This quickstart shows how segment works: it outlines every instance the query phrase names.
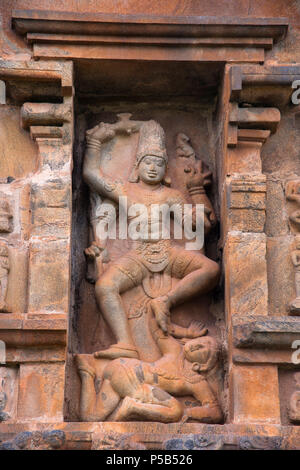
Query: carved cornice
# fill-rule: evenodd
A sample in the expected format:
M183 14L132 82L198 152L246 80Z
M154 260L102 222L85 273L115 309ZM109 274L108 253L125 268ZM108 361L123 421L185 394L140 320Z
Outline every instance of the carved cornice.
M259 103L269 106L285 105L290 102L293 91L292 85L293 81L300 79L300 64L287 65L282 64L273 66L255 65L232 65L230 68L230 101L245 102L254 104Z
M300 338L300 319L286 316L276 317L248 315L246 316L233 315L232 318L233 343L236 348L240 348L275 349L280 350L285 349L289 349L289 355L293 352L291 348L293 341Z
M72 125L72 106L73 84L73 64L70 62L55 62L49 61L45 62L41 61L19 62L0 60L0 80L4 80L7 84L22 82L27 84L30 83L32 91L36 85L42 90L45 83L54 85L52 89L53 94L50 98L54 100L60 99L63 103L50 103L46 102L40 103L31 102L26 102L22 105L21 112L21 124L24 129L29 129L32 139L63 139L65 143L71 139L69 127ZM45 94L48 99L47 91L41 91L41 98Z
M7 82L11 81L34 82L49 82L57 84L57 88L59 88L62 96L71 96L73 93L73 69L71 63L63 62L54 62L50 61L44 62L40 61L36 62L9 61L0 59L0 80Z
M14 10L12 16L13 28L20 34L26 36L27 41L33 45L33 52L35 57L59 58L124 59L202 61L229 61L264 62L264 50L272 48L272 44L285 36L288 26L287 18L236 18L188 16L183 17L138 15L95 14L48 11Z
M0 314L0 326L1 340L5 342L6 348L6 363L45 362L64 362L65 358L65 352L67 328L67 316L63 314L23 314Z
M276 132L281 116L279 111L277 108L257 107L250 107L242 108L237 105L239 104L235 102L230 104L229 120L228 133L228 146L233 147L237 145L238 141L265 143L270 134Z

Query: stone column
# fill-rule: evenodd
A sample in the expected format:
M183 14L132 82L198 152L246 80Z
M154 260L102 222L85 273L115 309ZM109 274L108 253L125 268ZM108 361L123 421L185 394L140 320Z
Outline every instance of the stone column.
M20 131L27 146L31 136L33 149L37 156L34 170L10 184L6 192L13 202L14 214L19 211L13 221L14 235L10 240L8 288L6 298L6 311L11 313L0 314L1 339L6 343L6 364L1 367L2 387L5 391L9 387L13 390L15 403L7 414L5 420L12 420L52 422L63 422L63 416L67 320L68 322L71 243L72 146L73 142L73 90L72 63L34 63L26 64L18 63L0 63L0 71L7 81L16 77L20 80L34 82L42 95L45 81L50 83L54 94L53 103L27 102L18 110L22 127Z
M262 171L260 153L264 142L276 128L280 118L280 112L275 108L239 107L238 102L229 103L228 117L227 146L223 168L222 207L222 234L224 253L223 262L224 266L226 315L229 332L229 419L235 423L280 423L279 390L277 365L239 365L232 362L233 348L231 326L235 317L251 318L268 315L268 293L266 247L266 236L264 232L266 203L266 178Z

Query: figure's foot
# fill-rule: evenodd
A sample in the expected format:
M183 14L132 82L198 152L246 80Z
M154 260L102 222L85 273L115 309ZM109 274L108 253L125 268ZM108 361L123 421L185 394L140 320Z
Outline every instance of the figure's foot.
M129 344L121 343L116 343L118 344L111 345L108 349L95 352L94 355L95 359L96 358L115 359L118 358L133 358L138 359L139 357L138 353L135 347Z
M116 413L114 418L115 420L120 422L129 420L132 412L134 411L135 404L135 400L132 398L128 396L124 398L122 403L120 407Z
M87 373L88 374L94 379L96 375L96 373L94 369L89 362L90 358L91 357L86 357L82 355L78 354L76 354L75 357L75 361L78 369L79 375L83 373Z
M157 323L165 334L169 333L168 332L168 327L170 320L170 313L168 303L168 297L166 296L162 296L164 297L159 297L155 299L151 300L150 304L156 319Z

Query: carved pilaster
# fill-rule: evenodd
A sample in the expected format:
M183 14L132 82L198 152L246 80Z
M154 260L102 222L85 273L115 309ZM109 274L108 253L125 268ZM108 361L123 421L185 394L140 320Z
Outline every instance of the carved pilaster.
M222 219L222 237L224 245L224 259L226 310L229 332L230 382L230 417L235 422L259 422L280 423L278 372L276 361L290 360L275 351L288 347L286 342L284 346L276 340L278 326L269 324L268 315L269 296L268 291L267 238L265 233L267 180L262 171L261 151L264 144L277 130L280 120L280 112L272 103L254 99L257 89L249 84L248 101L240 100L244 90L247 67L236 67L230 69L228 75L228 101L225 160L223 164ZM298 326L293 324L292 330L282 323L282 328L287 342L291 339L292 331L298 331ZM268 345L272 349L262 357L260 350ZM248 397L249 388L256 398ZM251 346L252 354L248 351Z
M34 172L14 181L5 181L0 187L9 203L0 204L0 232L8 240L8 281L5 285L5 275L1 277L2 298L6 289L6 307L1 310L12 312L8 314L0 313L0 337L6 346L6 365L1 368L1 377L8 376L13 365L17 404L14 411L6 414L8 420L21 419L34 418L41 418L46 421L63 421L63 413L66 333L69 302L71 206L71 187L73 124L73 107L72 94L73 90L72 63L32 63L28 64L0 61L0 76L9 86L16 81L27 84L24 88L27 100L20 109L22 133L32 138L37 148L37 164ZM44 82L53 93L53 103L33 102L37 94L43 96Z

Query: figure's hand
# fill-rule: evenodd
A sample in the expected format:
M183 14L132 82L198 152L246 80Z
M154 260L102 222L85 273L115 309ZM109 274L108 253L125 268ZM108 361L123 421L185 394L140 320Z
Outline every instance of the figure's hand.
M91 129L86 132L86 135L87 143L89 139L93 139L97 140L101 143L103 143L110 140L114 137L116 133L114 128L112 124L109 124L101 122L100 124Z
M188 337L195 338L203 336L207 334L208 330L204 325L204 324L198 321L192 321L189 326L188 329L187 334L188 332Z
M93 242L89 247L84 250L84 252L87 258L88 258L91 260L93 260L101 254L102 250Z
M118 120L115 124L104 123L102 122L86 132L86 137L87 141L90 139L94 139L99 141L101 143L107 142L116 136L117 134L122 135L130 135L138 131L140 127L139 123L135 121L129 121L130 114L123 114L118 114Z
M167 297L159 297L157 298L152 300L150 305L155 316L156 321L158 325L166 336L168 333L168 329L170 322L170 314L169 309L167 305Z
M168 331L169 318L168 317L164 312L159 312L155 314L155 316L158 326L162 329L163 333L167 335Z
M117 134L126 135L130 135L133 133L137 132L140 128L140 123L137 121L132 121L130 120L131 114L127 113L121 113L117 115L118 119L118 122L114 124L114 130L115 128Z
M200 162L193 166L189 165L184 169L185 173L189 174L188 175L187 182L186 184L188 189L201 186L201 187L205 187L211 184L211 179L212 173L210 172L203 172L202 169L202 161L200 161Z

